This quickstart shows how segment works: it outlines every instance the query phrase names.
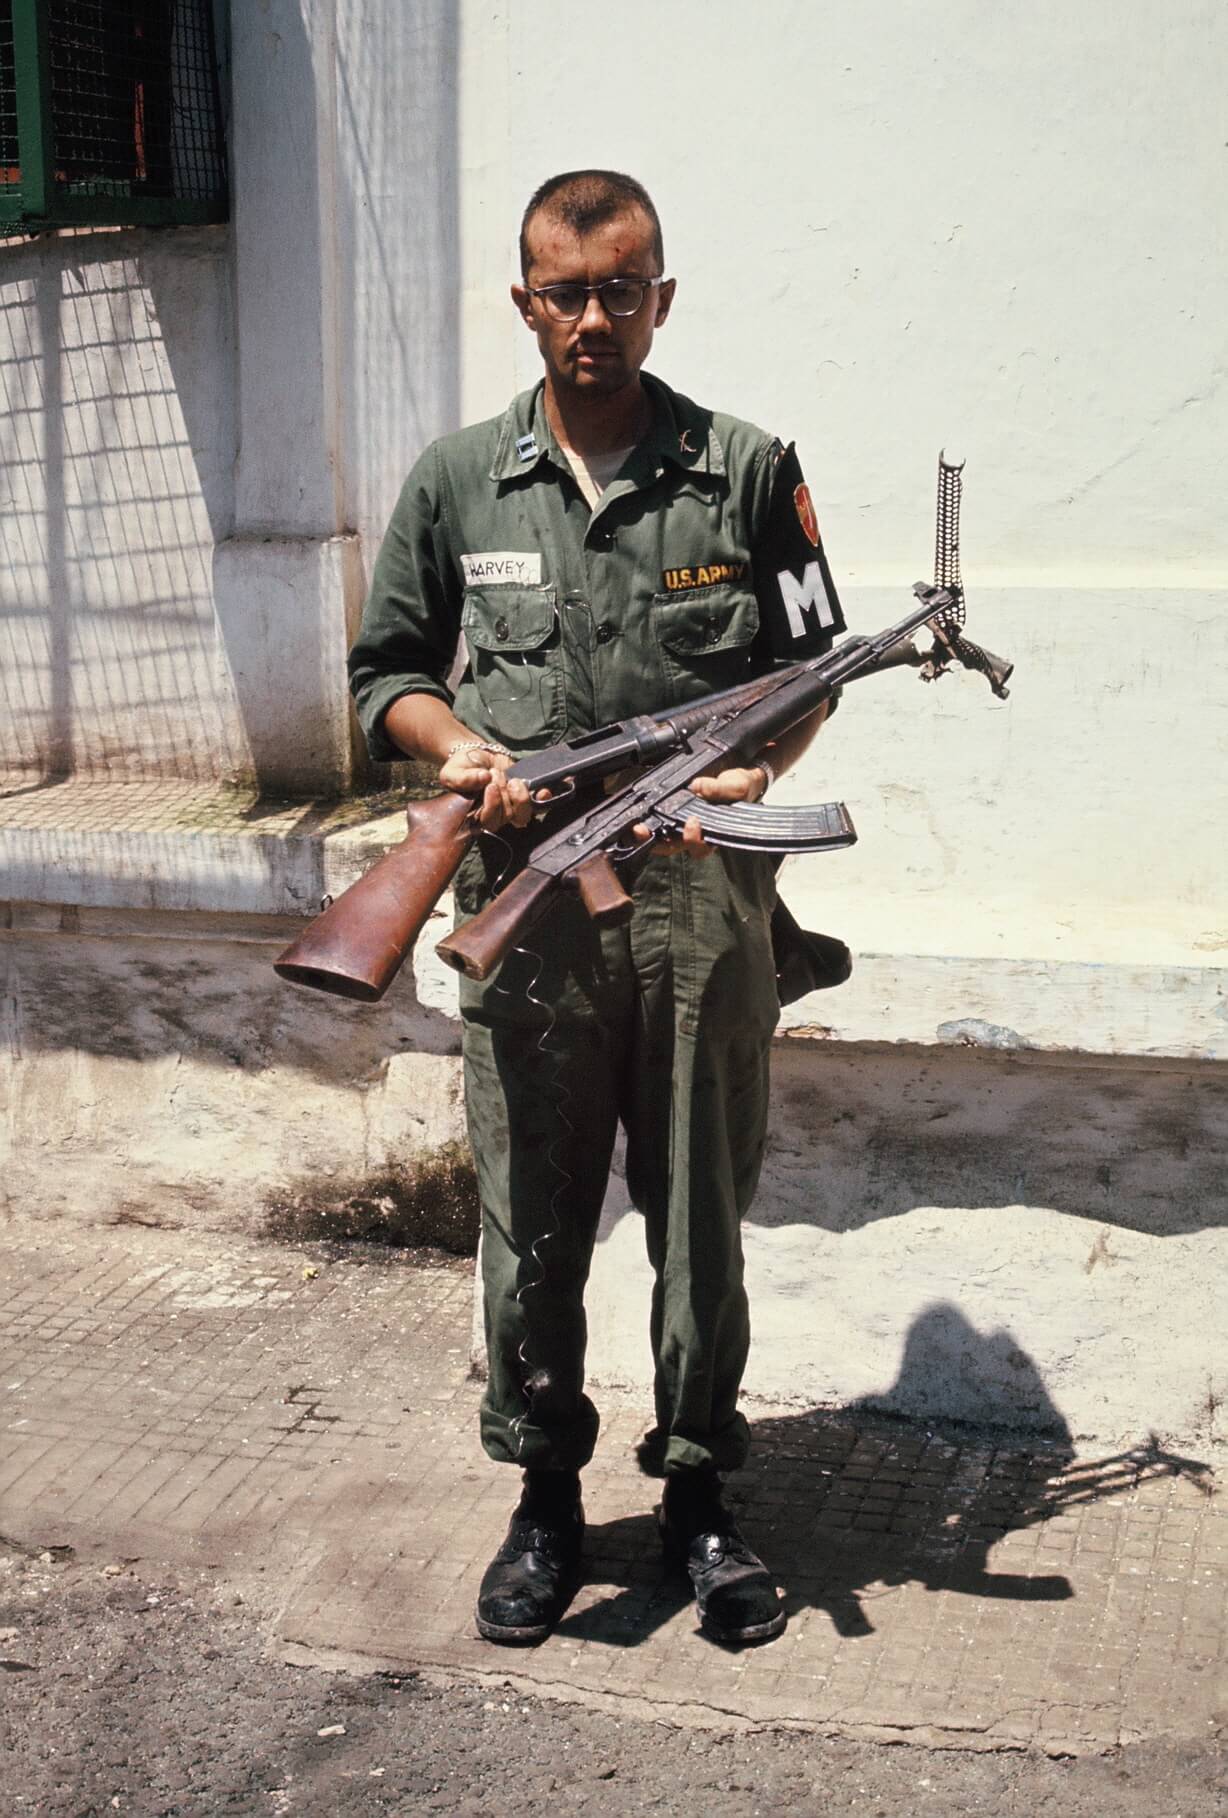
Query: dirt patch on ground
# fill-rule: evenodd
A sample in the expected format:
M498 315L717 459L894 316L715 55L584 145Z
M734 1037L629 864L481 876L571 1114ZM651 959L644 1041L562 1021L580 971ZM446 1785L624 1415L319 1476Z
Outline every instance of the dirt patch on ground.
M467 1144L456 1140L425 1154L411 1167L386 1169L360 1178L315 1180L269 1195L264 1204L263 1235L278 1241L374 1245L410 1250L436 1250L452 1256L472 1256L476 1253L480 1224L480 1204L472 1155Z
M1196 1746L1148 1746L1073 1761L1028 1754L968 1754L770 1731L717 1736L531 1698L491 1684L430 1685L412 1675L351 1676L286 1665L267 1653L268 1596L256 1573L237 1590L215 1566L176 1568L0 1541L0 1734L5 1812L48 1818L197 1818L222 1811L356 1818L413 1811L472 1818L555 1810L624 1818L650 1811L666 1818L740 1818L774 1810L819 1817L1005 1818L1061 1813L1063 1818L1160 1818L1228 1812L1228 1733Z

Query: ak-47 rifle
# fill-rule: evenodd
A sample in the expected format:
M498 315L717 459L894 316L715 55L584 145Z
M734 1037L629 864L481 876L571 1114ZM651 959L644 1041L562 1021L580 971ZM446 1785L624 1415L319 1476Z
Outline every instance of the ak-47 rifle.
M571 807L560 828L533 848L529 861L483 911L436 946L445 962L473 979L485 979L560 891L574 887L597 924L614 925L629 918L634 903L614 869L643 857L655 839L677 833L694 817L709 843L778 854L827 850L851 844L857 836L843 802L790 808L705 803L688 788L696 777L752 760L765 745L814 712L845 684L891 667L913 665L932 681L955 662L985 674L995 695L1005 699L1013 665L963 638L964 605L958 558L959 467L940 460L937 584L916 583L917 605L900 622L874 637L850 636L825 654L675 710L628 720L550 747L510 765L507 775L525 781L540 816ZM320 914L274 964L280 977L366 1003L381 999L478 832L471 799L449 792L407 808L408 837ZM912 637L924 625L933 632L932 648L921 652ZM606 795L606 783L630 767L633 778ZM648 828L649 842L636 841L631 829Z

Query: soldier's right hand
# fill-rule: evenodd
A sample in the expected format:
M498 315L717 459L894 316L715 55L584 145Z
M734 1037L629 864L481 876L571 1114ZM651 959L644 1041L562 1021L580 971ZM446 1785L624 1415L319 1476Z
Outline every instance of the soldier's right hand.
M532 816L533 802L526 784L519 779L509 778L505 774L515 760L509 755L476 747L452 753L440 769L438 779L442 788L477 798L476 819L484 830L494 832L509 824L523 828ZM547 799L549 791L541 791L541 799Z

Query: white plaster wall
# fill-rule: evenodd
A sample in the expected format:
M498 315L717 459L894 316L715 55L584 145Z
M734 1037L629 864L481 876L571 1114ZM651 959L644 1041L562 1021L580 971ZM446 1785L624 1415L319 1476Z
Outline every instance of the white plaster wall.
M345 793L365 766L344 686L344 654L356 630L370 562L405 472L423 444L455 423L455 354L452 172L455 164L453 10L438 4L391 6L380 0L263 0L232 7L235 287L238 304L238 441L236 539L219 552L217 602L228 640L245 657L258 649L271 660L241 667L241 692L259 782L282 793ZM344 538L348 560L333 561L329 545Z
M504 402L511 358L523 383L535 375L534 345L505 302L519 212L535 184L559 169L600 163L636 173L657 199L678 299L653 361L675 384L799 442L840 572L863 581L916 579L929 545L933 456L942 443L969 459L966 565L969 584L1223 584L1228 568L1228 527L1222 509L1228 422L1222 302L1225 275L1223 72L1228 60L1228 15L1212 0L1179 0L1159 10L1145 0L1008 0L989 11L970 0L870 0L858 6L780 0L752 8L732 0L629 0L611 16L556 0L474 0L462 7L462 242L464 285L463 415L486 415Z
M1228 960L1228 850L1223 839L1228 719L1228 590L1154 589L1139 595L1120 585L1109 588L978 588L969 598L973 635L1017 661L1009 701L998 703L981 677L956 671L930 686L906 669L854 685L803 765L773 793L779 802L846 799L860 838L849 851L787 862L781 888L805 924L840 933L859 951L1222 968ZM899 617L906 595L881 586L845 590L849 621L870 630Z
M54 236L0 246L0 485L0 769L35 773L148 774L165 765L180 775L202 779L244 773L250 750L213 608L211 566L214 541L228 534L233 517L234 333L227 231L211 229Z
M357 531L373 556L407 470L427 442L458 423L456 171L457 7L438 0L261 0L231 7L240 404L239 519L245 529L308 536Z
M335 41L336 184L341 376L346 403L344 431L344 506L347 524L361 534L369 568L406 473L427 442L460 423L460 396L457 95L460 7L450 0L344 0L336 8Z
M1199 651L1172 712L1189 823L1208 815L1209 746L1191 736L1216 655L1225 562L1221 159L1218 96L1228 25L1210 3L997 7L883 0L861 7L629 1L617 18L552 0L265 0L232 9L234 224L230 230L78 236L3 247L0 364L5 380L4 765L23 769L225 776L262 768L271 747L286 752L277 785L342 786L348 766L299 748L276 681L237 680L229 652L254 612L312 688L357 608L363 577L405 469L432 434L497 408L538 370L534 348L507 305L517 217L529 189L562 162L607 161L641 173L659 198L680 297L656 362L677 383L799 439L819 498L831 554L845 586L902 585L927 569L935 448L943 442L969 457L964 559L974 616L1024 657L1017 686L1046 698L1074 624L1111 637L1125 685L1082 671L1086 700L1104 708L1110 689L1122 732L1149 691L1160 633ZM279 589L243 538L330 539L355 530L361 539L324 628L293 578L308 567L298 552ZM1188 897L1198 863L1181 834L1177 876L1166 896ZM858 767L877 745L848 715L840 736ZM235 532L221 600L213 599L212 548ZM341 705L325 693L331 753L348 742ZM1055 798L1062 736L1042 777ZM909 755L911 731L891 755L897 775ZM891 840L885 870L899 877L900 843Z

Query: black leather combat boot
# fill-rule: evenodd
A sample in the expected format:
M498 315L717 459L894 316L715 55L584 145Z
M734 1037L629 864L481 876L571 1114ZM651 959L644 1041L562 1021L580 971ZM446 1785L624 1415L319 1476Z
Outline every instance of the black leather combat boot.
M579 1477L575 1472L525 1471L522 1495L512 1518L506 1538L484 1573L474 1618L479 1633L485 1639L502 1644L525 1645L543 1641L562 1616L577 1586L584 1526Z
M770 1574L738 1530L735 1520L722 1501L720 1477L713 1471L686 1471L667 1476L660 1516L660 1529L665 1552L687 1571L695 1591L701 1628L714 1639L728 1644L764 1641L779 1635L786 1626L786 1613Z

